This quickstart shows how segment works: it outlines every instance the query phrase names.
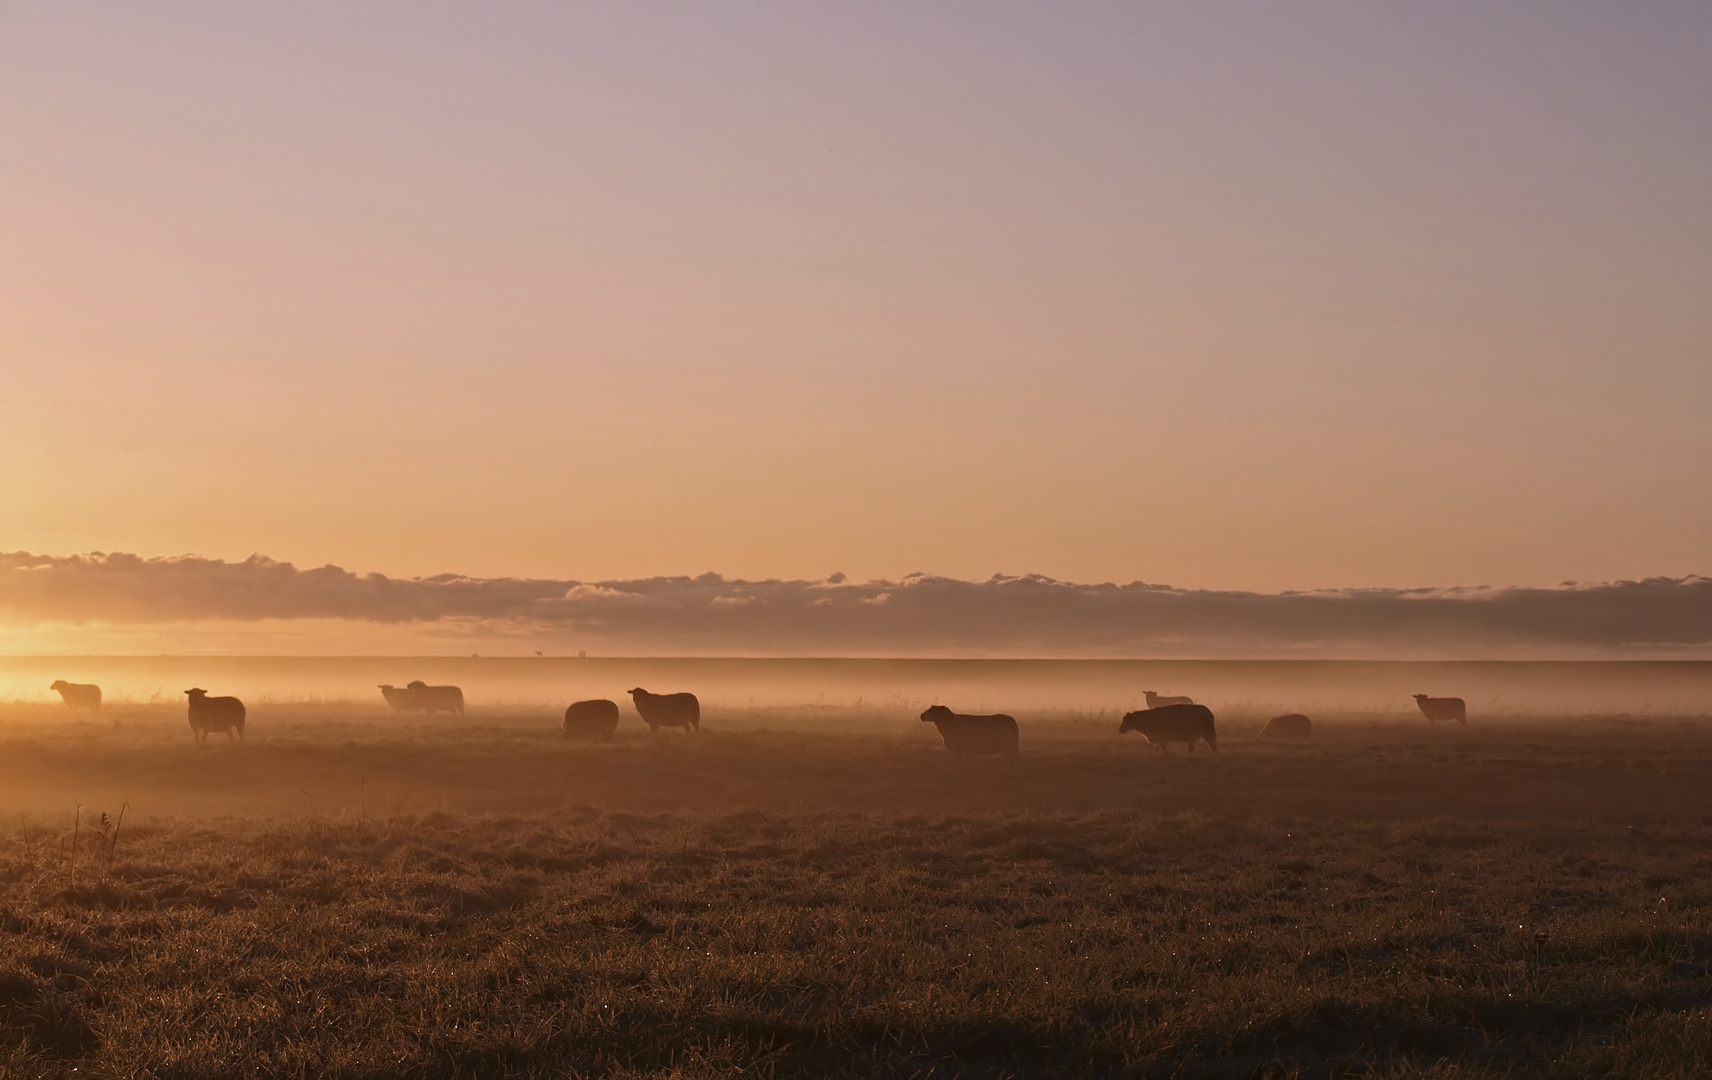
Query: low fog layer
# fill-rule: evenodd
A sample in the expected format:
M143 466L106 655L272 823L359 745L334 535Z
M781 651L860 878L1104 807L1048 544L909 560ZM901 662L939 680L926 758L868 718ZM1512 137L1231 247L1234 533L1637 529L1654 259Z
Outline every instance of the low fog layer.
M21 624L181 625L215 621L326 620L432 629L443 643L449 628L472 640L539 633L601 651L659 655L1348 656L1703 655L1712 640L1712 579L1696 576L1542 588L1368 589L1271 594L1179 589L1153 584L1076 584L1030 575L975 582L918 574L895 581L728 580L716 574L596 582L458 576L400 579L328 566L306 570L259 555L237 563L196 557L147 558L117 553L60 557L13 553L0 555L0 620Z
M108 705L166 705L182 715L190 686L242 697L249 705L353 705L379 713L386 712L379 684L405 685L412 680L460 686L473 719L520 714L554 718L573 700L612 698L634 720L628 689L640 686L656 692L694 691L716 727L729 728L737 715L765 725L834 720L842 727L860 719L919 728L918 713L936 702L970 712L1107 716L1145 707L1144 690L1191 696L1226 720L1258 720L1288 712L1400 718L1411 724L1425 724L1412 695L1462 696L1477 727L1498 716L1712 715L1712 661L1422 661L1010 659L865 659L375 656L298 657L181 655L177 656L0 656L0 703L50 704L56 717L84 716L64 708L50 686L56 679L101 685Z

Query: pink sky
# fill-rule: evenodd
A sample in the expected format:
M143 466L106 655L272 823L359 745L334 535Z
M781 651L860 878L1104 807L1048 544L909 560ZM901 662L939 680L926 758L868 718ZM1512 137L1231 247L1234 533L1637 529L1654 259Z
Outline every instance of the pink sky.
M982 581L995 572L1218 589L1535 585L1707 572L1712 456L1712 7L1682 4L1080 5L158 4L118 7L58 2L0 6L0 551L271 557L404 576L455 573L587 581L715 571L738 578L897 578L916 571Z

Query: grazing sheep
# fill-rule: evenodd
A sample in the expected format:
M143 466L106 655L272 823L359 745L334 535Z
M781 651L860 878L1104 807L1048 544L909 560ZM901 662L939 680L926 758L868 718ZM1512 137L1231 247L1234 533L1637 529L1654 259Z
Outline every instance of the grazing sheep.
M1260 737L1281 739L1304 740L1311 738L1311 721L1307 716L1300 714L1290 714L1271 718L1260 733Z
M1465 702L1460 698L1435 698L1422 694L1412 695L1425 717L1431 722L1455 720L1465 725L1467 720Z
M562 730L566 738L601 738L611 740L620 720L619 708L615 702L603 699L574 702L565 711Z
M206 742L209 732L225 732L231 741L234 731L240 741L244 734L246 711L242 702L236 696L208 697L206 691L200 688L194 688L184 692L189 696L189 722L196 742Z
M99 711L102 704L102 694L99 686L94 684L79 684L69 683L63 680L58 680L51 684L50 689L58 692L67 708L83 708Z
M1180 705L1194 704L1191 698L1187 696L1159 696L1149 689L1143 692L1149 709Z
M629 692L639 715L654 734L661 727L680 727L698 732L700 715L699 701L694 694L686 692L658 695L636 687Z
M1207 707L1191 703L1182 703L1128 713L1120 724L1120 734L1138 730L1159 752L1165 752L1169 742L1182 741L1188 745L1189 752L1193 754L1196 741L1203 739L1213 751L1217 751L1214 715Z
M948 749L960 760L965 755L1008 755L1015 760L1019 754L1019 728L1014 718L1006 714L976 715L957 714L944 705L934 705L921 714L920 719L935 725Z
M431 715L437 711L446 711L461 717L464 713L464 699L461 689L456 686L430 686L418 680L407 684L407 688L413 695L418 707L425 713Z
M383 684L379 687L386 701L395 712L422 712L422 706L414 691L408 688L397 688L389 684Z

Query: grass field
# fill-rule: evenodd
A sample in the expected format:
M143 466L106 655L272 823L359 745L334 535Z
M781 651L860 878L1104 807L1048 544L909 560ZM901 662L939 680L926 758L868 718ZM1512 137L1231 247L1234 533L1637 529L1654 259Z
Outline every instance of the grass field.
M1712 724L1702 720L1584 719L1439 726L1400 717L1330 717L1311 745L1269 745L1252 737L1259 718L1221 717L1221 753L1156 755L1116 735L1116 716L1023 716L1023 760L956 765L927 726L877 710L711 711L703 734L650 740L631 718L613 744L566 744L545 713L405 721L362 706L256 708L245 744L194 747L179 709L125 706L92 721L36 705L0 709L0 1070L17 1077L448 1076L923 1076L1708 1075L1712 1064Z

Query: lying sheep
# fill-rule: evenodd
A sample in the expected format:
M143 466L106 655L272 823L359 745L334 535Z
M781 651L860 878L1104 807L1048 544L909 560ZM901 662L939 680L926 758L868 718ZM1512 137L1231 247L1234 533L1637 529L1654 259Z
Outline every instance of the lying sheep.
M562 727L563 735L568 738L601 738L611 740L620 720L619 708L615 702L603 699L574 702L565 711Z
M1311 738L1311 721L1307 716L1300 714L1289 714L1271 718L1260 732L1261 737L1278 739L1305 740Z

